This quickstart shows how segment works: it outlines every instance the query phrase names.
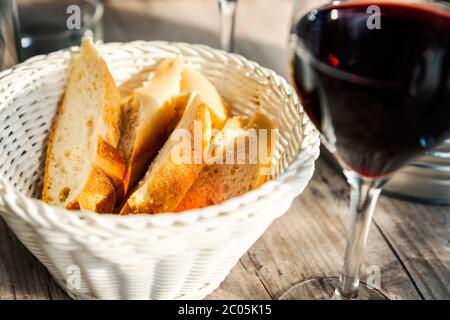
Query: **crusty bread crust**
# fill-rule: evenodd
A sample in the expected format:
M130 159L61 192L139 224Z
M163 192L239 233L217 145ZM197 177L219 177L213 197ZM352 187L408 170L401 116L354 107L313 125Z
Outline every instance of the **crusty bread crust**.
M177 97L180 92L180 85L182 68L180 62L176 59L163 59L152 72L147 68L135 75L123 85L121 90L129 96L122 102L122 138L119 143L119 149L125 157L127 166L122 186L123 193L127 194L130 188L134 186L142 176L180 119L177 109ZM146 84L142 81L151 74ZM139 83L145 84L139 88Z
M118 149L109 144L99 137L97 143L97 154L94 159L93 164L104 171L107 177L109 177L115 189L117 199L117 203L122 199L124 191L123 186L123 180L125 175L126 167L126 163Z
M71 209L89 211L100 213L112 213L116 202L116 195L113 184L107 175L98 167L94 166L91 170L84 187L78 197L66 206L67 209Z
M229 112L225 106L221 97L214 86L203 74L196 70L192 69L186 69L182 71L181 86L182 93L197 93L201 98L203 103L204 103L208 106L210 113L213 127L217 129L222 129L228 117Z
M195 140L194 133L196 129L195 122L201 123L201 143L202 153L209 148L211 136L211 117L207 106L200 101L199 97L195 95L191 97L184 113L176 129L186 129L190 134L191 140L183 140L175 142L171 137L165 144L160 152L151 165L144 178L128 199L120 211L121 215L133 213L151 213L170 212L175 210L185 194L191 186L204 166L203 158L200 164L193 162L188 164L179 163L173 159L173 151L183 149L184 144L188 144L191 157L194 153Z
M56 199L52 199L50 195L50 189L52 186L50 175L50 171L49 169L50 165L53 161L53 152L55 136L55 131L56 123L60 123L59 122L63 108L63 102L65 99L65 95L64 93L58 104L58 108L49 134L48 143L46 153L46 160L44 170L44 175L42 195L42 200L47 203L52 203ZM72 210L69 206L67 209ZM72 209L75 210L77 209Z
M156 111L153 119L148 119L148 124L152 128L146 136L145 143L134 146L131 156L128 160L124 178L122 184L122 188L125 195L129 190L130 188L136 184L148 168L150 163L155 157L162 146L169 136L179 119L178 114L174 108L174 104L171 99L159 109Z
M175 211L180 212L196 208L201 208L221 203L226 200L240 195L251 190L253 181L256 179L257 171L257 165L253 164L218 164L214 165L207 165L201 172L196 180L178 206Z
M255 163L236 164L228 164L224 161L226 149L231 148L235 149L237 139L245 137L247 129L266 129L270 130L273 127L270 121L263 115L256 113L249 123L236 118L229 118L224 127L213 139L211 146L215 146L216 153L215 156L216 160L220 157L222 161L216 161L206 165L180 203L175 211L180 212L196 208L201 208L220 203L228 199L238 196L255 188L266 182L269 177L263 169L267 169L270 163L260 163L259 160ZM268 149L270 158L272 152ZM250 149L246 147L246 153ZM248 161L248 153L246 156Z
M249 123L238 118L228 118L229 113L217 91L209 80L199 72L191 69L182 69L181 62L176 59L165 59L155 67L145 68L121 86L122 98L104 60L99 55L91 41L83 39L80 53L72 61L66 90L61 100L50 132L45 169L42 199L51 204L59 205L71 210L82 210L107 213L119 210L120 214L177 212L212 205L241 194L264 183L268 177L260 173L267 164L204 164L206 150L212 151L211 144L215 144L218 152L231 144L235 148L233 133L229 140L224 133L232 129L244 131L251 128L269 127L266 117L254 117ZM170 138L175 127L190 133L190 139L178 141ZM179 163L173 158L175 150L190 154L192 163ZM201 122L201 162L194 161L197 151L197 124ZM212 129L224 129L211 140ZM125 197L140 178L141 180L127 199ZM126 200L121 208L116 205ZM215 153L212 157L224 157Z
M120 102L120 94L104 60L100 57L93 44L89 39L83 38L80 53L75 56L71 64L66 91L60 104L50 132L45 169L42 199L50 204L61 205L69 209L79 209L100 212L112 212L115 204L116 196L114 185L123 179L125 168L124 162L116 148L119 140ZM91 84L92 95L101 101L94 101L100 104L101 108L100 119L96 122L91 135L94 143L92 154L84 154L90 162L90 167L83 169L85 180L79 183L83 186L78 194L71 194L69 200L66 194L64 199L56 199L50 195L55 194L59 191L54 189L55 180L61 179L56 169L50 169L57 166L55 157L56 149L66 147L62 145L60 137L65 135L71 139L81 139L78 132L65 132L61 118L66 112L68 102L78 99L85 92L78 92L76 88L81 72L86 72L93 69L99 76L99 81ZM89 112L89 105L76 111L80 113ZM65 121L76 121L76 119L65 119ZM84 143L90 145L90 139ZM68 151L67 158L72 157ZM93 125L87 122L86 126ZM73 191L68 187L68 192Z

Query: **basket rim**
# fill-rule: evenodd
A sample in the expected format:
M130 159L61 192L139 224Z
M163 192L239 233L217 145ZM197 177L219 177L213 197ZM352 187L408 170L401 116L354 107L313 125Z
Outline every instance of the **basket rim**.
M203 208L187 210L182 213L141 214L122 216L115 214L95 214L91 212L76 210L72 211L61 207L49 205L40 199L30 197L25 195L12 186L4 177L0 175L0 209L2 205L11 212L17 213L10 205L11 199L7 195L13 195L42 208L45 213L54 212L58 220L63 220L67 223L69 219L84 220L106 228L113 226L102 222L112 222L116 225L132 227L138 224L142 228L158 226L181 225L191 224L200 220L207 220L226 215L230 217L240 213L239 208L251 206L262 198L272 193L274 190L293 183L297 180L302 179L302 175L308 176L308 182L314 171L314 164L320 153L320 139L317 131L303 109L294 89L284 78L273 71L239 54L230 53L201 44L190 44L185 42L151 41L136 40L129 42L113 42L96 44L100 53L104 55L104 50L116 47L145 46L153 47L157 46L186 47L195 51L205 51L226 56L252 66L267 75L267 80L283 88L290 103L294 104L295 108L301 108L303 115L303 127L312 127L309 131L305 132L301 143L296 151L296 154L281 174L258 188L247 192L239 196L231 198L221 203ZM16 77L21 70L33 67L34 63L62 58L70 52L75 52L79 49L78 45L44 55L35 56L6 70L0 71L0 92L2 88L2 83L10 77ZM4 104L0 101L0 111L4 108ZM307 153L306 159L300 156ZM304 144L308 139L309 143L305 146Z

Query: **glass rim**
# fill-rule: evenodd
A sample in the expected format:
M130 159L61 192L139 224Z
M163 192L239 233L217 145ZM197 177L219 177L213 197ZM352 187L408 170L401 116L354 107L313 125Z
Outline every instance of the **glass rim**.
M322 3L324 4L318 6L317 8L325 7L331 5L338 5L342 3L348 3L346 2L357 3L368 3L368 4L372 2L401 3L414 3L445 10L450 12L450 3L444 0L329 0L328 3Z

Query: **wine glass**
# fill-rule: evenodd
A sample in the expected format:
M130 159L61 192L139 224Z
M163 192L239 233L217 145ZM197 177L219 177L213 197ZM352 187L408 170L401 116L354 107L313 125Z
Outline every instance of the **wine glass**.
M220 41L221 49L230 52L234 52L234 34L235 20L237 0L218 0L220 16Z
M102 20L104 8L101 0L41 0L37 1L18 1L18 8L22 52L23 60L39 54L46 54L50 52L78 45L84 35L88 35L96 41L103 40L103 35ZM77 23L77 16L79 19Z
M317 1L298 0L295 7L290 35L289 52L291 76L306 112L321 133L323 143L340 165L351 188L350 201L351 216L343 267L340 277L307 280L296 285L282 295L280 299L329 298L343 300L360 298L367 299L387 299L381 291L359 283L360 266L375 206L384 184L395 171L415 157L424 153L450 135L450 4L442 1L402 0L364 0L332 1L318 7Z

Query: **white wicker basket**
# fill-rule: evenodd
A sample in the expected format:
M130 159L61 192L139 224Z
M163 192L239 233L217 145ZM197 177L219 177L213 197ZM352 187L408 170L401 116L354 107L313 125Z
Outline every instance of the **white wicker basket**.
M295 197L305 188L314 170L314 162L319 153L319 137L300 106L292 88L280 76L238 55L230 54L203 46L175 43L138 41L130 43L113 43L98 46L107 62L115 80L120 83L145 66L151 65L163 57L178 56L186 64L199 69L215 84L235 114L251 115L256 108L270 118L280 129L281 137L274 160L275 178L258 189L215 206L179 214L171 214L128 216L103 215L70 211L47 205L36 198L40 196L47 137L58 102L64 89L68 64L71 56L77 48L36 57L0 74L0 211L6 222L22 242L47 268L62 287L74 298L125 299L201 299L218 287L241 256L260 236L273 220L287 211Z

